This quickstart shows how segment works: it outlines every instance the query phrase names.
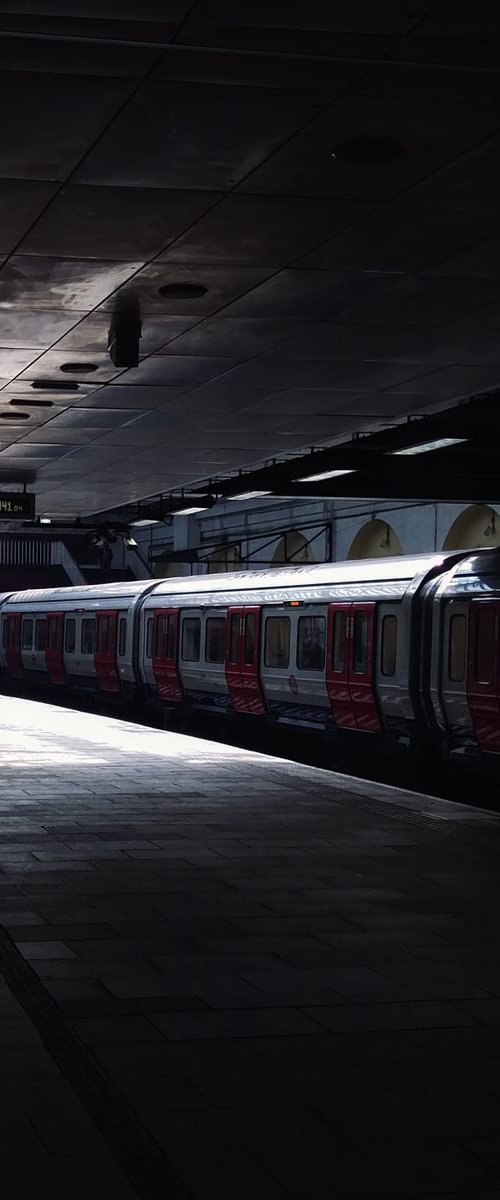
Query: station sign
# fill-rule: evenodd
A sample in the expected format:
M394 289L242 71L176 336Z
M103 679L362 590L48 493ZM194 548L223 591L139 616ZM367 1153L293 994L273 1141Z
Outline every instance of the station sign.
M35 494L26 492L6 492L0 491L0 521L8 521L29 519L35 517Z

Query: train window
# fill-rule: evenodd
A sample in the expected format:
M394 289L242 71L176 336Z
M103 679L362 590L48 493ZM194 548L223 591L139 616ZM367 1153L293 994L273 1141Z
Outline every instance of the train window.
M397 637L398 621L396 616L392 614L388 614L383 617L381 633L381 656L380 667L382 676L386 677L390 677L394 676L396 671L397 649Z
M366 613L362 612L356 612L354 618L353 641L353 672L357 674L364 674L367 666L367 652L368 618Z
M42 651L45 649L46 633L46 623L44 619L38 619L35 624L35 647L36 651Z
M71 654L75 652L76 636L76 623L74 618L66 618L65 625L65 653Z
M223 663L225 659L226 621L225 617L209 617L206 622L206 639L205 643L206 649L205 653L206 661L212 663Z
M9 618L4 618L2 628L2 641L3 649L6 649L8 644L8 632L9 626L8 624Z
M493 678L494 664L494 646L495 612L491 607L480 607L478 610L476 630L476 656L475 671L477 683L491 683Z
M92 655L94 651L94 618L82 620L81 633L81 639L80 643L81 653L85 655Z
M22 623L22 650L31 650L33 642L33 619L25 619Z
M126 650L127 618L120 618L118 629L118 655L122 658L125 654Z
M148 617L146 625L146 658L150 659L152 658L153 640L153 617Z
M465 679L466 667L466 619L464 614L457 613L452 615L449 624L448 655L448 678L453 682L461 682Z
M194 662L198 661L200 657L201 623L199 617L184 619L182 627L182 657L183 661Z
M299 619L298 626L297 661L297 667L302 670L323 670L325 661L325 642L326 624L324 616L304 616Z
M270 617L266 619L265 642L265 650L264 659L266 667L286 669L289 664L290 638L290 621L288 617Z
M332 665L334 672L343 672L345 667L345 654L346 638L347 618L345 612L337 611L334 616Z
M229 662L234 665L238 663L239 659L239 644L240 622L240 615L233 613L230 618L229 654Z
M168 617L167 628L167 635L166 656L167 660L172 661L175 659L176 647L176 623L174 614L170 614Z
M244 630L244 665L253 665L255 661L256 644L256 624L255 613L248 613L245 615Z

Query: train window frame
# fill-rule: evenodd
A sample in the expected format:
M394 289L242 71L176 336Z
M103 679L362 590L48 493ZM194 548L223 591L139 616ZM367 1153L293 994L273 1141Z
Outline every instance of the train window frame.
M495 669L495 632L496 618L495 609L481 604L477 610L474 664L475 681L480 685L487 686L493 684ZM488 646L482 644L484 635L481 628L486 618L490 624L490 631L491 635ZM487 673L483 673L483 668L487 663Z
M181 661L187 663L196 663L200 661L201 653L201 618L198 616L189 616L183 618L182 623L181 650ZM187 651L187 644L188 638L192 636L192 633L191 626L194 632L193 653L188 655Z
M362 676L366 674L368 663L368 613L364 610L354 612L352 632L352 673L356 675ZM358 630L362 630L361 642L358 642Z
M45 652L46 644L46 618L39 618L35 620L35 627L34 648L36 652Z
M21 629L21 651L33 651L33 641L34 625L33 618L29 617L23 617ZM29 636L29 642L27 639L26 631L28 626L30 627Z
M127 617L121 616L118 621L117 642L117 651L118 657L122 658L126 655L127 632Z
M453 683L462 683L466 680L467 664L467 619L465 613L461 612L453 612L449 618L448 633L447 672L449 681ZM458 644L458 653L459 651L458 663L460 664L458 672L456 666L457 645L455 641L455 631L457 627L457 622L459 622L459 627L462 631L461 637L462 642Z
M211 665L221 665L225 663L226 649L226 616L218 614L207 617L205 623L205 662Z
M299 617L297 624L296 657L297 670L323 673L325 668L326 648L326 617L322 614L306 614ZM304 652L306 645L306 629L310 624L309 638L313 643L313 647L319 650L318 663L309 666L304 659ZM320 631L322 640L313 640ZM319 629L314 627L319 625Z
M65 654L74 654L76 647L76 619L72 617L66 617L64 625L64 650Z
M247 612L244 617L243 648L243 664L248 667L255 666L257 654L257 620L255 612Z
M80 634L80 652L82 656L89 657L94 655L95 635L95 623L93 617L82 618Z
M264 639L264 664L266 668L273 670L288 670L290 663L291 623L289 616L281 615L266 616ZM273 649L270 643L270 638L274 635L274 630L278 631L279 626L286 631L285 644L285 648L279 657L277 648ZM280 657L283 661L270 661L271 658L275 659ZM278 638L282 635L280 631Z
M394 678L397 672L397 657L399 624L397 615L394 613L385 613L382 618L381 625L380 656L380 672L382 677L387 678ZM388 621L393 632L392 641L387 636L387 625Z
M348 637L348 615L346 611L342 610L336 610L334 614L332 636L332 670L334 674L344 674L346 667L346 656Z

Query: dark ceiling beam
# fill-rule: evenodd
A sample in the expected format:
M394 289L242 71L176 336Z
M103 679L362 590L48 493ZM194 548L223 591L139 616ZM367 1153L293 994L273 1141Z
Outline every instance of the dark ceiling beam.
M387 499L458 503L479 503L498 494L499 480L498 472L479 475L452 475L421 470L420 474L402 469L395 471L387 471L383 476L376 472L358 472L322 482L306 484L288 484L282 494L275 488L273 495L294 498Z

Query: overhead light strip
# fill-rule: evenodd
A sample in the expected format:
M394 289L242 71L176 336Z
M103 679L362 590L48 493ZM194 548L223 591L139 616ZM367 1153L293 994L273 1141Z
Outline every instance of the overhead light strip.
M462 437L445 437L417 444L397 450L390 451L391 455L402 456L412 456L425 453L465 442L469 439Z
M335 470L326 471L306 476L307 477L299 477L293 482L302 482L306 483L313 482L318 482L345 475L355 473L355 469L333 469Z

